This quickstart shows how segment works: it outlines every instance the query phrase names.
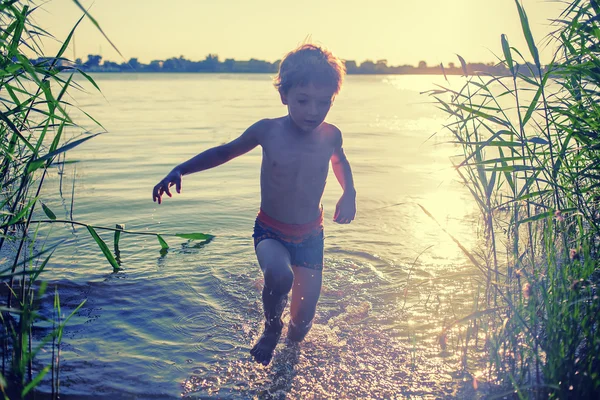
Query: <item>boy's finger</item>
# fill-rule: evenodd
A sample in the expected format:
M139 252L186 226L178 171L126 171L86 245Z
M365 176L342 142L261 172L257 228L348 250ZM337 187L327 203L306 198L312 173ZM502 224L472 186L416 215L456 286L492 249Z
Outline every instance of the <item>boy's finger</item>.
M349 224L352 220L353 219L345 214L340 216L339 216L337 220L340 224Z
M181 193L182 184L182 180L180 178L177 182L176 180L176 189L177 193Z

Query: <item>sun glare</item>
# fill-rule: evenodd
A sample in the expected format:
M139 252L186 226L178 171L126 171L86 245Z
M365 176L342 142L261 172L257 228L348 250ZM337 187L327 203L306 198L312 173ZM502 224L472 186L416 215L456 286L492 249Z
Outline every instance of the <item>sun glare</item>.
M434 247L430 252L433 263L442 265L455 264L464 259L464 255L451 236L458 240L464 248L471 249L477 245L476 227L473 226L477 211L475 203L468 192L454 182L457 176L453 168L445 168L437 172L437 178L442 184L430 192L416 199L416 203L424 208L425 212L419 208L413 231L416 236L425 243L434 243Z

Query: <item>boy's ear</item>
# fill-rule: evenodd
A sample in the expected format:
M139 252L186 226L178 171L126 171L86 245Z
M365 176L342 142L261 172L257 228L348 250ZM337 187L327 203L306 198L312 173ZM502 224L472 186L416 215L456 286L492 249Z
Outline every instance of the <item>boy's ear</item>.
M287 94L280 92L280 96L282 104L284 105L288 105L288 103Z

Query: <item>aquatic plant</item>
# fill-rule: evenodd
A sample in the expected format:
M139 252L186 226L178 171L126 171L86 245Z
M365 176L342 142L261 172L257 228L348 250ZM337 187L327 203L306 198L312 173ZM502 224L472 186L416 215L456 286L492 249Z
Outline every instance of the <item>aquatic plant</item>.
M5 256L0 263L0 281L6 301L0 308L2 355L2 369L0 377L0 389L6 398L25 397L51 373L51 397L58 396L58 379L60 344L64 328L70 317L83 305L84 301L64 319L62 315L58 291L54 293L53 313L41 309L48 285L40 280L57 245L48 246L44 240L38 239L40 225L58 223L85 226L114 271L120 271L119 242L121 234L155 235L163 253L170 247L164 239L165 234L127 231L121 225L113 229L94 226L79 221L59 220L54 213L43 201L42 188L51 168L62 170L67 162L65 153L104 132L102 125L82 110L100 131L93 134L71 119L68 110L76 106L67 100L71 91L84 89L74 78L77 74L100 91L94 80L64 56L78 24L87 16L101 32L100 26L77 0L72 0L83 10L83 15L65 39L57 53L49 58L43 54L42 39L52 35L33 23L32 16L37 9L31 1L1 0L0 6L0 179L3 188L0 197L0 252ZM34 371L33 360L50 342L52 349L51 364ZM32 339L32 327L37 323L52 324L50 332L40 339ZM114 231L114 253L96 231L101 229ZM203 234L175 234L180 237L191 240L211 241L213 236ZM47 220L34 220L42 212L47 216Z
M0 88L2 108L0 112L0 180L2 184L2 196L0 200L0 251L9 256L3 260L0 274L5 291L6 303L1 309L2 333L2 377L1 387L4 395L25 397L51 369L54 376L54 360L34 377L32 364L34 358L44 344L60 337L64 323L56 320L58 326L33 348L31 329L34 323L42 319L37 309L39 301L46 291L46 285L37 283L53 252L53 248L37 250L36 241L39 225L31 225L35 208L41 201L41 191L49 168L57 168L55 163L67 151L96 136L77 127L66 111L71 106L65 99L68 88L81 87L73 82L73 74L79 72L63 57L78 22L54 57L43 57L40 39L50 34L31 23L31 15L36 9L30 2L2 1L0 5ZM66 140L66 131L75 129L84 132L73 140ZM52 218L53 212L42 203L43 211ZM91 77L83 74L93 84Z
M600 391L600 364L596 356L600 350L598 286L600 279L597 257L600 235L600 216L598 209L600 198L600 113L598 89L600 82L600 6L596 0L576 0L565 4L565 11L554 22L556 29L549 39L558 48L551 63L545 67L541 64L537 45L532 35L526 12L517 0L516 5L531 62L502 35L501 40L502 54L497 61L511 72L508 76L467 75L463 86L458 91L443 86L428 92L451 119L445 127L452 135L454 144L462 149L461 156L452 160L460 180L473 195L485 227L486 248L484 254L475 254L462 247L463 251L478 268L482 277L482 294L475 301L476 307L474 313L444 328L444 336L457 325L469 325L466 336L462 338L463 348L470 347L478 358L483 350L489 354L489 381L509 388L505 395L521 398L589 398ZM465 355L464 367L469 368Z

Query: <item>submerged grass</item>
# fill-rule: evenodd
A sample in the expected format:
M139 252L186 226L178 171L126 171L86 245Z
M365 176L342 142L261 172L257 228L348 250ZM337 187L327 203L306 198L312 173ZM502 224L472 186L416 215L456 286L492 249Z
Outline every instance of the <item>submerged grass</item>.
M446 127L454 137L453 142L462 149L462 155L452 160L458 175L475 199L485 228L486 250L483 254L473 254L460 246L484 276L484 282L473 313L456 322L470 324L463 338L463 367L468 368L467 354L486 352L489 356L487 380L507 390L502 396L525 398L588 399L600 394L600 317L598 249L600 237L600 108L599 104L600 64L600 6L596 0L576 0L565 4L565 11L554 22L556 29L551 38L558 47L553 60L547 67L542 67L526 13L519 1L515 1L531 62L502 35L501 42L503 56L498 59L511 72L510 76L469 76L459 90L442 87L428 93L435 98L439 108L449 114L450 120ZM444 327L443 336L454 327Z

